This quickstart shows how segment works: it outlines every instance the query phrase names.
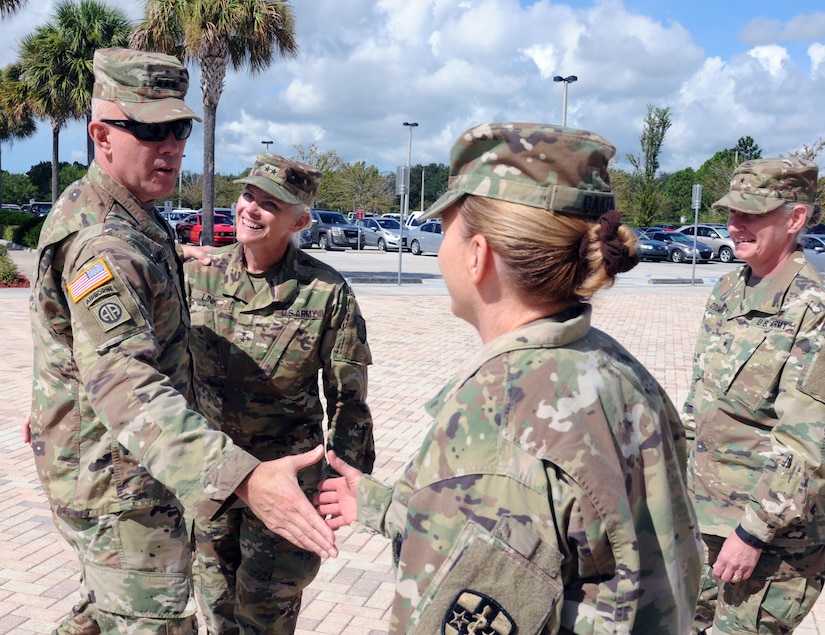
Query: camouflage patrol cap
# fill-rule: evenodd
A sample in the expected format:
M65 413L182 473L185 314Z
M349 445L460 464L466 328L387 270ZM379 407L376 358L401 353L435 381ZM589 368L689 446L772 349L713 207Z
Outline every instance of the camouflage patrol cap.
M93 97L116 103L128 118L143 123L158 123L183 119L201 120L183 101L188 89L188 71L177 58L160 53L121 48L106 48L96 50L93 59L94 84Z
M281 156L269 154L259 154L255 163L246 177L233 181L237 183L250 184L258 187L278 200L291 205L303 205L311 206L314 201L323 176L321 172L316 170L305 164Z
M616 207L615 195L611 193L607 165L615 153L614 145L599 135L591 132L548 124L528 123L492 123L476 126L463 133L452 147L448 190L424 213L422 220L438 216L465 195L474 195L531 206L540 209L596 218Z
M738 166L735 170L730 185L730 191L712 205L712 208L729 208L749 214L765 214L778 208L786 202L814 203L817 191L818 167L815 163L805 160L781 158L772 158L747 161Z

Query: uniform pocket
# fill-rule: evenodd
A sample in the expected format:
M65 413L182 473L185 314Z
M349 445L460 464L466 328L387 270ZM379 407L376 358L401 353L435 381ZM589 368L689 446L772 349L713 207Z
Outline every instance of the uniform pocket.
M774 398L777 379L789 356L788 346L789 338L785 332L769 332L758 338L742 337L733 341L725 363L731 370L720 375L728 380L722 382L720 387L733 399L750 412L757 412L768 406Z
M454 633L490 632L499 635L534 635L540 632L548 621L560 614L563 589L559 569L561 555L558 550L536 538L526 550L523 545L530 541L519 540L519 548L529 553L521 553L499 535L487 531L477 524L469 522L422 598L412 617L410 634L429 635L443 632Z

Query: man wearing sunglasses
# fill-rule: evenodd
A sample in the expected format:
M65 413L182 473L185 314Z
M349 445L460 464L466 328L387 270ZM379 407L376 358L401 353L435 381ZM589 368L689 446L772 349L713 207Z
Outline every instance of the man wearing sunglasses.
M180 266L169 229L153 208L154 200L168 196L175 187L185 144L197 116L184 102L189 75L178 59L165 55L125 49L102 49L94 55L95 82L89 133L96 146L96 157L85 177L67 188L50 213L41 234L31 300L34 352L31 442L37 467L59 531L77 552L81 573L80 599L58 632L87 633L125 632L195 634L197 626L190 595L191 525L184 517L217 516L241 497L267 526L301 547L324 557L336 555L333 536L297 485L296 472L322 458L323 448L263 464L237 446L192 409L192 359L187 347L189 319Z

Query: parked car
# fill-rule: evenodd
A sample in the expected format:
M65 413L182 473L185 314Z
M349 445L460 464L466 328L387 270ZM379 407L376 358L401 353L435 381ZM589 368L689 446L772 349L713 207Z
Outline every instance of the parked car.
M10 211L21 211L21 210L20 206L16 204L4 203L0 207L0 209Z
M673 231L653 231L651 232L646 232L649 238L661 241L667 244L670 251L669 258L672 262L679 263L693 260L694 252L696 255L696 262L707 262L713 257L713 249L707 245L697 241L696 246L696 252L694 250L694 238L679 232Z
M308 227L301 230L298 241L299 241L299 247L302 249L311 248L313 243L312 240L312 234L311 229Z
M415 227L422 224L421 216L423 216L425 212L423 211L416 211L411 213L406 217L405 224L410 227Z
M342 213L329 210L314 209L309 212L312 220L310 228L312 239L312 244L317 244L321 249L328 250L336 247L357 249L364 246L364 237L362 233L359 246L359 228L350 224Z
M821 234L812 234L809 233L799 236L799 242L802 247L805 254L806 260L820 272L825 272L825 235Z
M202 213L189 214L185 219L178 222L175 230L179 243L185 243L202 244ZM215 214L214 217L214 240L215 246L221 246L231 244L235 242L235 228L230 217Z
M697 239L701 242L711 247L714 252L714 257L722 262L727 263L733 261L735 257L734 253L735 249L734 243L726 226L719 224L700 224L696 225L686 225L677 229L677 231L693 237L695 228Z
M175 209L168 212L165 209L160 211L161 216L165 219L167 223L176 235L175 229L178 223L196 212L195 210L189 209Z
M825 252L825 235L815 234L807 234L807 233L800 236L799 241L800 245L805 249L816 251L817 253Z
M415 255L420 255L426 252L437 254L440 248L443 239L442 228L440 219L432 219L409 230L408 243L410 247L410 251Z
M670 256L670 250L666 242L650 238L643 230L636 229L638 248L637 252L641 260L667 260Z
M229 207L213 207L213 215L219 215L229 217L232 221L233 226L236 220L234 210ZM197 210L198 214L203 212L203 208Z
M53 202L44 202L34 202L23 205L22 210L33 214L42 217L46 216L53 206Z
M391 249L398 251L398 244L401 227L400 223L397 219L382 216L367 218L356 221L355 225L360 228L365 246L376 246L379 250L384 251ZM407 228L402 239L402 248L407 247L407 235L409 231Z

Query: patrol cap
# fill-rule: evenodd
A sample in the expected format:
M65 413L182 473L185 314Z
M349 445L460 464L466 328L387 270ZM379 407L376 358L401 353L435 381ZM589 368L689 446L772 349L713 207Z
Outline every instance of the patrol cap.
M465 195L476 195L553 211L595 218L616 208L615 194L611 193L607 166L616 148L602 136L591 132L549 124L529 123L488 123L471 128L462 134L452 148L448 190L423 214L422 219L437 217Z
M805 160L785 158L771 158L747 161L741 164L735 169L730 185L730 191L712 205L712 208L729 208L749 214L765 214L778 208L786 202L814 203L817 191L818 167L815 163Z
M267 154L259 154L254 165L247 176L233 182L253 185L263 190L278 200L291 205L304 204L310 207L315 199L323 174L303 163L277 155Z
M158 123L190 118L202 121L183 101L189 86L188 71L178 59L166 54L122 48L106 48L96 50L93 57L93 70L95 81L93 89L93 97L116 103L128 118L141 123Z

